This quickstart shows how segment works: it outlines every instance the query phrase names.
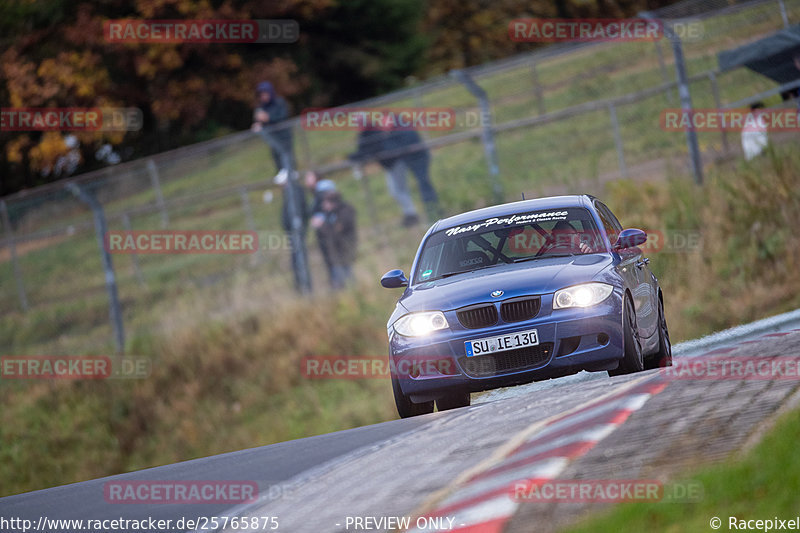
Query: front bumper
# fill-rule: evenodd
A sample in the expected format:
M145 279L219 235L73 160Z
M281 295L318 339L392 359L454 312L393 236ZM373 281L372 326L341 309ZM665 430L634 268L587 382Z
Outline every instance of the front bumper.
M409 338L393 333L390 340L390 352L396 369L416 369L398 376L401 391L415 402L429 401L455 391L475 392L567 375L583 370L598 371L616 368L623 354L622 307L622 293L617 290L601 304L583 309L552 310L552 294L541 296L541 309L534 319L506 324L501 320L493 326L480 329L465 329L459 322L454 311L444 313L451 327L422 338ZM514 333L536 328L540 347L528 348L475 357L466 357L465 341Z

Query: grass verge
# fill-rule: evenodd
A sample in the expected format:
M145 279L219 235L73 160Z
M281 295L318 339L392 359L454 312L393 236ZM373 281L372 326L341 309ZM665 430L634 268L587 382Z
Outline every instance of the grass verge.
M647 531L675 532L686 531L711 531L710 521L714 516L722 520L719 532L745 528L730 527L730 517L734 517L736 521L760 519L796 519L800 489L800 463L796 456L796 445L800 429L800 410L793 410L782 417L778 424L767 434L761 442L739 461L706 468L687 479L703 487L704 497L699 501L685 504L645 503L622 504L602 516L592 517L569 531L573 533L608 531L636 532Z

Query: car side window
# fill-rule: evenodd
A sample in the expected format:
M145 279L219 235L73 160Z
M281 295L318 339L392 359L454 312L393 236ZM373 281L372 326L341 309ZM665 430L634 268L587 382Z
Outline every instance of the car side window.
M444 246L442 245L428 248L426 250L421 256L414 281L414 282L425 281L430 277L431 273L437 271L442 261L442 254ZM424 275L425 272L429 272L427 276Z
M606 205L601 203L607 212L611 221L613 225L618 230L616 231L621 232L623 228L621 224L617 218L611 210Z
M607 206L605 206L602 202L596 201L595 206L608 236L609 240L612 245L615 243L622 228L620 223Z

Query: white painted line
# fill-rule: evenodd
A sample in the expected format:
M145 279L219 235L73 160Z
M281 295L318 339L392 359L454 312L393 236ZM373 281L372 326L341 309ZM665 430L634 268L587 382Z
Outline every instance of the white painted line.
M614 431L619 426L616 424L597 424L581 431L563 436L538 446L534 446L523 451L518 452L509 456L502 461L496 464L493 468L498 468L524 459L530 457L577 442L598 442Z
M510 492L513 482L533 479L555 479L564 469L571 459L564 457L552 457L469 483L454 492L437 506L438 510L508 487ZM651 393L627 394L610 402L560 420L547 427L541 432L533 435L526 442L531 443L565 428L611 410L624 410L635 411L642 407L652 395ZM455 512L456 518L454 525L465 527L512 516L518 506L508 493L469 506ZM620 423L609 423L596 425L572 434L566 435L551 442L509 455L505 460L497 464L494 469L575 442L599 442L619 427Z
M457 490L441 503L437 507L444 508L502 488L516 482L536 478L554 478L563 470L570 459L563 457L553 457L522 466L522 467L470 483Z
M650 398L651 393L642 393L640 394L632 394L626 395L618 399L590 408L585 411L570 415L547 426L541 431L533 435L529 440L530 441L542 438L550 434L556 433L564 428L583 421L591 419L606 412L616 410L637 410L643 406L646 401Z
M457 511L452 515L445 515L449 518L454 518L453 523L454 530L468 527L498 519L509 518L513 515L519 505L509 495L503 495L498 497L486 500L476 505ZM437 531L442 531L428 528L426 529L420 529L416 528L408 531L411 533L419 533Z

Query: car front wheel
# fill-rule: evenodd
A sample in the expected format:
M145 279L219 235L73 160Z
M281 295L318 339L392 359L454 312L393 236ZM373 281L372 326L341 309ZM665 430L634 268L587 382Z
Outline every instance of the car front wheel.
M607 371L609 376L613 376L638 372L644 369L644 365L641 344L639 337L635 311L630 297L626 295L623 308L624 354L617 369Z
M410 398L403 393L400 387L398 379L394 376L391 376L392 385L396 406L398 413L401 418L407 418L432 413L434 409L434 402L430 401L421 403L413 403Z
M663 304L659 297L659 332L659 350L654 354L645 360L645 369L651 369L672 366L672 358L671 343L664 313Z
M443 411L462 407L466 407L470 405L471 399L469 392L458 392L449 394L440 399L436 400L436 406L439 411Z

